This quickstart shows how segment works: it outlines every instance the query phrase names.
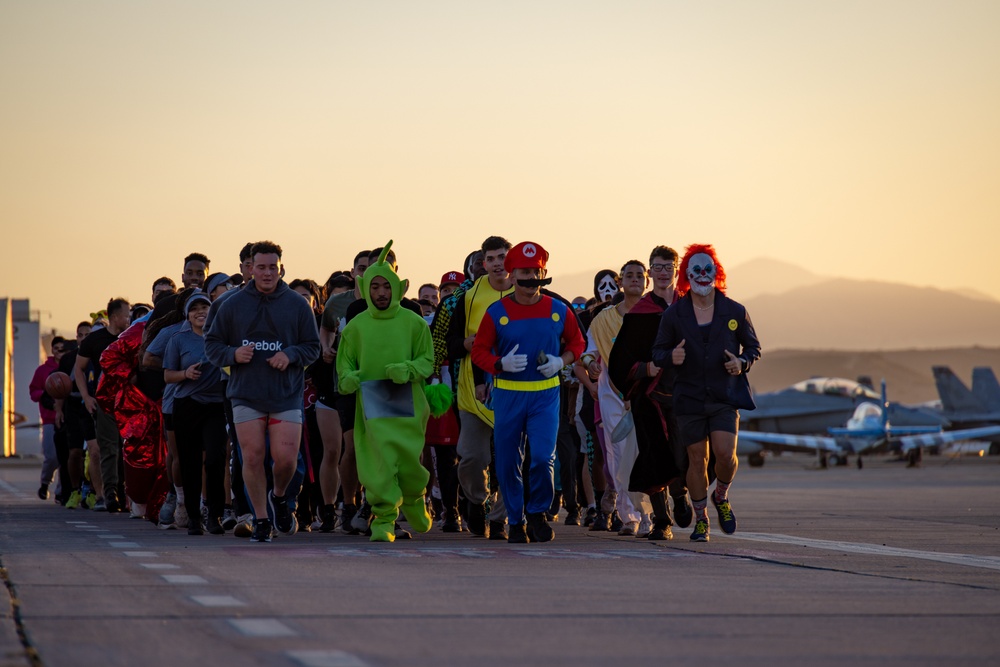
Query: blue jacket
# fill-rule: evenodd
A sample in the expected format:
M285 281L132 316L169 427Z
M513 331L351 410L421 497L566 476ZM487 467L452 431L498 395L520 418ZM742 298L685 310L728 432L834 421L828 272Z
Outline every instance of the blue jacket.
M675 367L674 407L677 414L701 414L709 403L724 404L741 409L752 409L756 407L746 374L754 362L761 357L760 345L750 318L745 307L717 291L715 295L715 306L707 343L697 322L690 293L678 301L664 312L653 348L653 362L660 367ZM739 375L730 375L723 366L727 360L726 350L744 359L744 371ZM685 362L679 366L672 366L672 350L685 339Z

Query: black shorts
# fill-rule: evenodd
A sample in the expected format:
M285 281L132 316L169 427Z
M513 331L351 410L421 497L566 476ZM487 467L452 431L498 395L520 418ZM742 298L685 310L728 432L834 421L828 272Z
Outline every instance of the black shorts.
M87 412L81 400L70 398L64 404L64 427L66 434L66 444L69 449L82 449L86 441L96 440L96 431L93 417Z
M344 432L351 431L355 428L356 393L343 395L337 393L336 406L340 416L341 425Z
M174 417L173 413L162 413L164 429L171 432L175 431L174 424Z
M712 431L720 431L734 434L738 433L739 415L738 410L728 405L718 404L708 404L704 413L689 415L680 414L676 415L681 444L686 447L704 442Z

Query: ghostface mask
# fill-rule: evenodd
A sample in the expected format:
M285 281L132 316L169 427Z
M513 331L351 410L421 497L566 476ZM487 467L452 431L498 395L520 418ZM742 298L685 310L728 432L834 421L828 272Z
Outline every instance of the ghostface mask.
M595 292L598 300L602 302L606 301L610 301L619 290L619 286L612 273L606 273L596 284Z

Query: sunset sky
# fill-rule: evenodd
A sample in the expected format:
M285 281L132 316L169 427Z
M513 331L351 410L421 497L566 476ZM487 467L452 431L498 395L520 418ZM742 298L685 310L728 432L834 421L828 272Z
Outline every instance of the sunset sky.
M1000 1L947 0L624 2L337 2L59 2L6 0L0 4L0 219L7 253L0 267L0 296L30 298L44 329L68 330L115 295L148 302L153 279L165 274L179 281L183 255L198 250L213 259L212 269L235 272L242 243L268 238L283 245L289 276L324 280L333 269L348 268L355 251L394 239L403 274L413 285L436 280L490 234L539 242L551 252L550 274L557 277L644 258L655 244L713 243L729 267L763 255L783 259L822 274L976 290L1000 299Z

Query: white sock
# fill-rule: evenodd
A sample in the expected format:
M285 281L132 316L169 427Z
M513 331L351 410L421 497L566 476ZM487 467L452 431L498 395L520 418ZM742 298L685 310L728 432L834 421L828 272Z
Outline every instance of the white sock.
M175 485L175 489L177 498L179 504L184 504L185 500L183 487Z

